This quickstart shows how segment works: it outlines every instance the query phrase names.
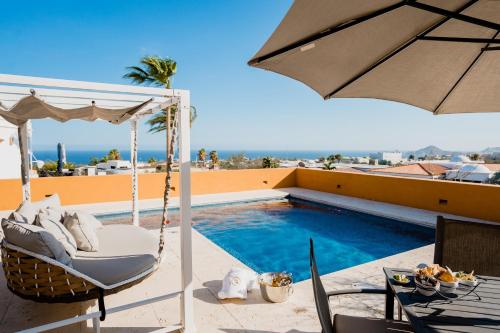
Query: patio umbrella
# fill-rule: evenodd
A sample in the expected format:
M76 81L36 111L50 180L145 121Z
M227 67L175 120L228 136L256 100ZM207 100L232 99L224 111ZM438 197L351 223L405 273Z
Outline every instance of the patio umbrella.
M298 80L309 86L326 99L334 97L364 97L396 101L416 106L437 114L457 113L500 112L500 6L500 0L456 0L442 1L436 0L416 1L384 0L376 1L354 0L296 0L282 21L266 43L248 63L252 66L270 70Z

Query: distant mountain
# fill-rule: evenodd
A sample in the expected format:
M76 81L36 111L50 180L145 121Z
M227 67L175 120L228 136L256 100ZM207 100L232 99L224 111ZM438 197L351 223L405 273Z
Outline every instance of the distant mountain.
M482 153L487 154L496 154L500 153L500 147L489 147L485 149L482 152Z
M451 155L455 152L447 151L443 150L435 146L431 145L426 147L425 147L412 152L406 152L405 154L406 156L413 155L416 157L432 156Z

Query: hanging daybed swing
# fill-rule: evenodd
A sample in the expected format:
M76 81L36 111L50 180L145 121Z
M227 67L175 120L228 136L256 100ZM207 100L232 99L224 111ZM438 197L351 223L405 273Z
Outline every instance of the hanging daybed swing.
M116 293L139 283L155 272L158 268L163 255L164 245L164 230L168 221L167 208L179 116L184 118L180 122L188 120L182 113L183 105L180 96L174 97L160 104L149 99L137 105L123 108L99 108L93 100L91 105L73 109L61 108L47 102L36 95L36 91L31 88L30 95L22 98L7 111L0 109L0 116L18 127L21 160L23 192L23 203L39 209L44 208L44 201L30 204L29 157L29 139L27 127L31 119L51 118L63 122L73 119L93 121L99 119L115 124L130 120L132 125L131 138L133 225L114 225L104 226L96 231L100 247L97 252L88 252L78 251L70 264L65 264L53 258L30 250L8 239L8 230L4 229L5 237L1 243L2 264L8 288L17 296L38 302L55 303L70 303L98 299L99 311L72 321L71 323L92 318L97 331L99 329L98 316L102 322L106 316L104 296ZM167 124L167 151L165 191L159 241L152 233L138 226L137 130L137 120L142 115L169 108L175 104L180 112L174 112L172 124ZM190 284L191 263L183 263L183 293L175 293L139 302L129 308L173 297L182 294L182 321L185 331L194 330L191 307L192 291ZM186 212L191 204L185 194L181 200L181 209L185 219L190 217ZM183 246L188 245L189 249L182 248L184 259L186 249L190 252L190 234L184 227ZM68 323L53 323L31 330L35 331L58 327ZM189 175L183 179L188 184L181 184L181 190L189 185ZM23 227L22 223L18 224L11 223L16 228ZM186 149L184 149L184 157L181 161L186 159ZM46 201L54 202L54 198L50 198ZM154 109L150 104L157 104Z

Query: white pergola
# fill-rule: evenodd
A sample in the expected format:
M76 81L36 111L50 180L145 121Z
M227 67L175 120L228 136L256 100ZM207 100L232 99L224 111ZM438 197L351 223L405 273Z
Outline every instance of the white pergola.
M132 202L132 218L134 225L139 225L139 212L137 162L137 122L143 116L159 112L173 105L180 111L178 127L179 134L180 202L180 218L182 291L176 294L181 294L181 325L184 332L194 332L192 264L190 165L190 95L188 90L170 89L90 82L36 77L0 74L0 110L6 111L27 96L35 96L46 103L59 108L72 109L94 105L102 108L115 109L133 107L150 100L142 109L138 111L129 119L131 126ZM23 200L30 200L30 172L31 166L29 121L19 126L19 141L21 153L21 158L23 193ZM140 305L150 303L143 301Z

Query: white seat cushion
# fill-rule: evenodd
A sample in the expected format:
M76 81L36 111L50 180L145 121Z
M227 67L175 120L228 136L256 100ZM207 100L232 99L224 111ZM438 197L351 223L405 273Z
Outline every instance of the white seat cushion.
M73 267L78 271L89 276L106 285L110 285L125 281L138 275L154 267L156 262L158 247L158 239L154 234L142 228L131 225L106 225L102 228L95 231L99 241L99 250L96 252L90 252L78 251L75 258L73 258Z

